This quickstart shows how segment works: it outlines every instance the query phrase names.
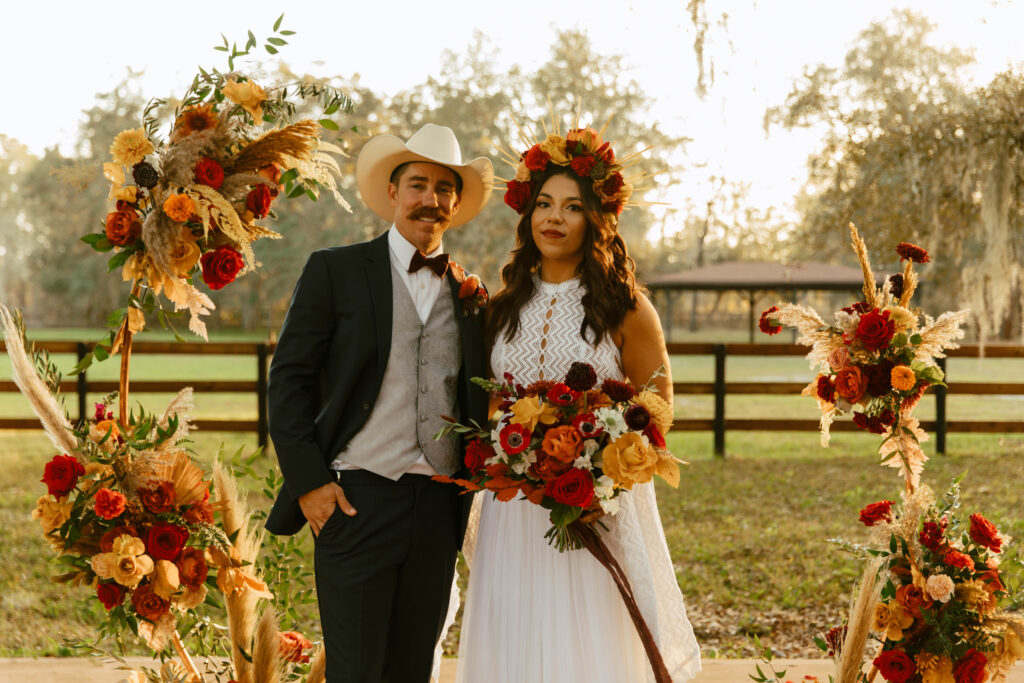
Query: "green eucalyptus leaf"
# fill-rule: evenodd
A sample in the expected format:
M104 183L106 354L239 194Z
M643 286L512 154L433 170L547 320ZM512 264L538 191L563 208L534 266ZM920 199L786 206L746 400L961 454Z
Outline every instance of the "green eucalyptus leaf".
M333 131L339 131L340 129L337 123L330 119L320 119L319 124L324 128Z
M273 29L276 33L280 28L280 26L283 20L284 13L282 13L277 19L274 24Z
M274 37L270 37L266 40L270 43L277 46L282 46L288 44L284 39Z
M264 45L265 50L269 53L272 54L277 54L278 50L270 45Z

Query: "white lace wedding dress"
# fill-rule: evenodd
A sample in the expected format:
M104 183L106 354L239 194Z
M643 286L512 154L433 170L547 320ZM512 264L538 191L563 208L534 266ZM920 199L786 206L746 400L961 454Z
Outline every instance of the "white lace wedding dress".
M550 525L547 510L524 501L498 502L488 493L476 495L480 510L479 525L471 524L465 549L470 563L470 578L462 624L456 683L640 683L653 680L653 673L635 627L608 571L585 549L559 553L543 537ZM620 495L621 507L616 515L602 518L609 529L600 535L627 574L639 607L657 642L673 682L680 683L693 678L700 669L699 648L686 615L658 513L653 484L644 484ZM619 352L607 335L596 348L580 337L583 289L578 279L556 284L537 281L538 290L522 311L520 330L511 344L499 336L491 355L492 371L497 378L509 371L519 383L527 384L540 379L561 380L574 360L591 363L600 378L623 379Z

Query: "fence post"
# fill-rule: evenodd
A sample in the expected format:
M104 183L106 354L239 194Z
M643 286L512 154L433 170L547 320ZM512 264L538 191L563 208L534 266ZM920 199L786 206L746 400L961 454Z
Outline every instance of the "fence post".
M715 365L714 386L714 417L713 421L714 439L714 454L718 457L725 457L725 415L726 381L725 373L726 367L726 344L714 344Z
M79 422L84 422L88 416L86 411L88 388L88 383L85 369L77 376L77 385L76 389L78 406L78 416ZM82 361L88 352L88 348L84 342L77 342L76 347L76 353L78 362Z
M258 408L258 443L261 448L267 448L269 441L268 394L268 365L269 343L264 341L257 345L257 386Z
M938 454L946 454L947 419L947 388L944 386L936 386L936 450ZM945 376L946 371L947 358L940 358L936 360L939 367Z

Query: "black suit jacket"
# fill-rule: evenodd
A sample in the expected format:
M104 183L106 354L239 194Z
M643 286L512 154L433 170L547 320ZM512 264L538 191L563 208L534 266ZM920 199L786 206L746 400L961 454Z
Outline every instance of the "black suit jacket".
M366 423L380 390L391 348L393 285L387 232L372 241L317 251L310 256L296 285L269 371L269 427L284 481L266 522L266 528L274 534L292 535L307 523L297 502L301 495L334 480L328 465ZM449 271L445 278L454 299L463 352L458 388L459 421L474 419L482 425L487 416L487 394L469 379L486 373L482 329L482 313L467 313L458 297L459 285Z

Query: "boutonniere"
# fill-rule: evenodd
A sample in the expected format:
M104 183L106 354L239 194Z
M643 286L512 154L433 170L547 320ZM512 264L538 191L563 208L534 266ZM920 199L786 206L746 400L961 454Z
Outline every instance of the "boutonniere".
M460 286L458 296L463 305L463 315L478 315L486 306L489 299L488 292L477 275L467 273L458 263L451 262L449 268L452 275Z

